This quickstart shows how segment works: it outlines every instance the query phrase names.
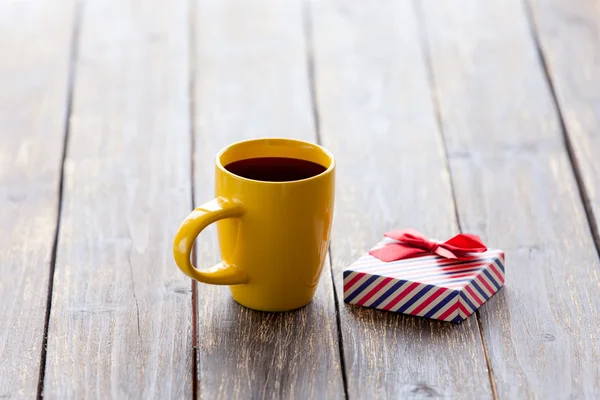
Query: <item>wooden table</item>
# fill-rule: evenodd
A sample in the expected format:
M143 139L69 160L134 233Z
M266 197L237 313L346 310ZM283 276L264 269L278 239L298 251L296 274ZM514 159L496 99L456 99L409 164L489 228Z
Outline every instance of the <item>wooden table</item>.
M451 397L481 399L599 399L600 387L600 9L593 0L462 0L458 1L352 0L196 0L7 0L0 3L0 399L34 398L63 399L239 398L332 399ZM192 284L175 266L171 252L172 236L188 211L212 197L214 153L232 141L263 136L287 136L321 143L337 155L338 171L336 206L330 256L313 303L297 312L273 314L252 311L235 304L225 287ZM447 238L459 231L479 234L488 245L507 251L507 286L462 324L453 325L346 305L343 301L341 271L392 228L415 227L432 237ZM219 260L214 230L200 236L197 246L198 265L206 267Z

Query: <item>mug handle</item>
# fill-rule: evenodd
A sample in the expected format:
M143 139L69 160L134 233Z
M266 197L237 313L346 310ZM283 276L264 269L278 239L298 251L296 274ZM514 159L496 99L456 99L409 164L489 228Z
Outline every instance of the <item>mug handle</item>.
M181 271L191 278L203 283L221 285L234 285L248 282L248 276L244 271L232 265L220 264L208 271L200 271L193 266L190 259L193 244L200 232L212 223L222 219L231 218L238 218L242 216L244 212L244 208L241 204L219 197L206 203L192 211L182 223L174 239L173 250L174 257L177 264Z

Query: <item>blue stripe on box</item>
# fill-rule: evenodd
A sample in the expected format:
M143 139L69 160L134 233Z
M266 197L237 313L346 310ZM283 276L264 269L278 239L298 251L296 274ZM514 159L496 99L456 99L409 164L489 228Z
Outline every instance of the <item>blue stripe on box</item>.
M505 271L504 266L502 262L500 257L499 257L493 262L502 270L503 274Z
M375 308L378 306L390 296L405 283L407 282L403 280L400 280L393 285L383 294L375 301L368 307L371 307Z
M355 297L361 293L373 282L380 277L376 275L372 275L374 276L371 276L360 286L345 299L345 302L351 302Z
M485 268L483 271L483 272L486 276L492 283L495 287L497 291L498 290L500 289L500 286L492 276Z
M448 304L448 303L456 298L459 292L455 291L449 295L443 300L434 307L427 313L423 316L426 318L430 318L434 315L441 309Z
M463 321L463 319L460 315L460 311L455 318L450 322L454 323L458 323L462 321Z
M434 286L430 285L426 285L425 287L416 294L411 297L403 306L399 308L396 312L401 313L402 313L411 306L422 297L431 290L436 288Z
M489 297L477 284L474 279L472 282L473 287L480 293L484 300L487 300Z
M470 308L472 310L476 310L477 308L469 299L464 293L461 293L461 297L467 304Z

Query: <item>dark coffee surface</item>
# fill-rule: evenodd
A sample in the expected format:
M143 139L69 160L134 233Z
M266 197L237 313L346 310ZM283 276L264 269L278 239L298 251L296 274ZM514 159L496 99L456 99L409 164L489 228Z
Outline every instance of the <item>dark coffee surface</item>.
M263 181L278 182L293 181L305 179L315 176L324 172L326 168L319 164L310 161L292 158L274 157L266 157L262 158L255 158L237 161L224 166L228 171L236 175L249 179Z

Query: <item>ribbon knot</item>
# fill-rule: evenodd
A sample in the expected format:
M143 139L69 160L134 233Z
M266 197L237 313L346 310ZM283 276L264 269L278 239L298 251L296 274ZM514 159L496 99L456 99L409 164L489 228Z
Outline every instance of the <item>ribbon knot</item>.
M432 253L435 253L436 250L439 246L439 244L432 241L428 241L426 244L427 246L426 250L427 250Z
M469 253L478 253L485 252L487 248L478 236L470 234L461 234L457 235L443 243L439 243L431 240L421 233L413 229L404 229L385 233L385 236L396 240L396 242L389 243L378 249L372 250L368 253L384 262L388 262L431 254L435 254L448 259L464 258L469 256Z

